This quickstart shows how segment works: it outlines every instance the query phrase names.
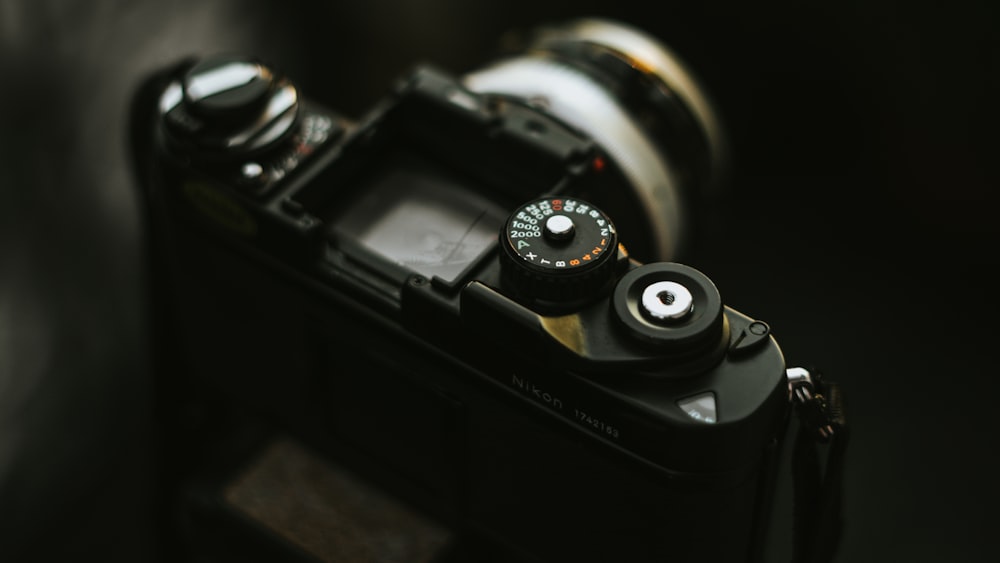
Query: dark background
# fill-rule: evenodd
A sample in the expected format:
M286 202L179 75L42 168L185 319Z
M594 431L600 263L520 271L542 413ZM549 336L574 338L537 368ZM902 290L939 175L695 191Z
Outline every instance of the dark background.
M460 74L488 61L504 30L585 15L612 16L655 33L689 63L713 95L731 138L734 161L730 191L689 260L715 280L729 305L770 323L791 364L817 365L846 386L853 433L846 471L846 528L839 561L991 561L998 495L994 403L1000 389L995 364L998 144L998 13L987 0L940 3L657 2L385 0L361 2L69 2L0 0L0 560L98 555L101 560L140 561L151 558L148 376L142 223L126 157L125 116L132 90L143 75L190 53L226 50L256 53L286 68L306 94L354 116L376 100L396 76L421 59Z

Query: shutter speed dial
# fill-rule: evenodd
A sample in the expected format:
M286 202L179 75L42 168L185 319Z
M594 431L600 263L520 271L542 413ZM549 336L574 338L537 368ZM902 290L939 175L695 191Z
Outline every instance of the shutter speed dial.
M552 197L536 200L522 205L509 217L501 234L501 262L503 282L519 296L531 300L562 302L582 300L598 294L613 279L618 245L617 236L613 223L603 212L587 202L573 198Z

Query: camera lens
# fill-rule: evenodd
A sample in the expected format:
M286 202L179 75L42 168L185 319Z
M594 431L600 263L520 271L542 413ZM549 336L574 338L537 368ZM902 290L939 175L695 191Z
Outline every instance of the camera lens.
M725 146L718 120L701 85L675 54L651 36L622 23L600 19L583 19L562 26L538 28L524 35L512 52L488 67L466 74L463 82L473 91L519 100L551 115L595 140L611 158L629 181L631 193L589 195L594 202L614 214L619 225L643 224L650 240L648 252L637 251L636 236L628 238L631 251L643 261L667 261L676 259L687 230L685 221L699 201L717 191L725 165ZM613 200L627 199L630 203L624 217L619 214Z

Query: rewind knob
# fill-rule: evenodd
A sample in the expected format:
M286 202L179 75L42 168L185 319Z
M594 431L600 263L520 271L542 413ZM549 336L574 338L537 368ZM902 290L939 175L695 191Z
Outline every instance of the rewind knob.
M229 55L219 55L198 60L167 86L161 95L159 105L161 117L168 139L177 149L200 158L217 159L238 158L262 151L276 145L294 130L299 110L299 100L297 88L286 78L254 59Z

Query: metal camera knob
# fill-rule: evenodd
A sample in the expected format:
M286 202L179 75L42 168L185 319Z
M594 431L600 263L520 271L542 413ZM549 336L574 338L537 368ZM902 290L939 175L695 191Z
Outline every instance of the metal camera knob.
M294 128L299 108L298 92L291 82L256 60L230 55L221 55L202 59L190 66L182 76L170 83L160 98L160 113L168 137L176 147L198 156L213 157L241 156L266 149L285 137Z
M716 342L723 336L724 321L722 300L717 288L709 278L699 271L686 265L662 262L643 265L625 274L618 282L612 296L612 308L620 323L637 339L659 347L678 349L693 349Z
M521 206L509 217L501 234L501 267L503 282L518 295L529 300L562 303L584 300L598 294L613 279L618 245L617 235L613 223L604 213L587 202L572 198L552 197L532 201Z

